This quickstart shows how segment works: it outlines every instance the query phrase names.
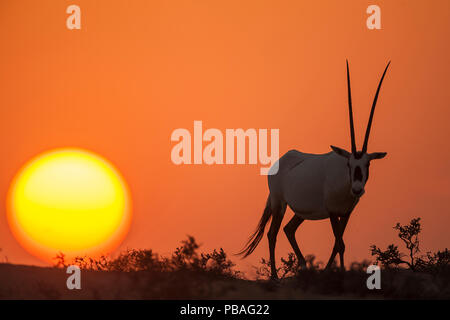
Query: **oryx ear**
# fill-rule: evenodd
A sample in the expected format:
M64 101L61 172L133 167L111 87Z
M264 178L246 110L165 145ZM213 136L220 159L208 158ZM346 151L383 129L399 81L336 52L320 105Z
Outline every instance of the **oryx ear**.
M387 154L386 152L373 152L375 153L370 153L369 155L369 159L371 160L380 159L384 158Z
M352 154L347 151L338 147L331 145L330 144L331 149L339 155L346 158L350 158L351 155Z

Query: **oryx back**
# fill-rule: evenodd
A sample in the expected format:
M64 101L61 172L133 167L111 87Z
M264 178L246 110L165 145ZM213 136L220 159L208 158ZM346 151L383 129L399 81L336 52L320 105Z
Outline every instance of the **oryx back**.
M271 196L286 203L297 215L306 220L317 220L329 218L329 212L344 213L348 212L348 208L353 205L354 199L349 195L350 179L347 166L345 160L333 152L322 154L315 154L303 153L296 150L292 150L283 155L279 160L279 170L277 174L268 177L270 192Z

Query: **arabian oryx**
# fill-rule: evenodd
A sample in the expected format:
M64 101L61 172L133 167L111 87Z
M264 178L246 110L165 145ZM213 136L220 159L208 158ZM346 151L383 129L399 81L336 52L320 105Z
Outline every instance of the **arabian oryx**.
M262 238L266 224L272 218L268 238L270 255L271 275L273 279L277 279L277 273L275 265L275 250L276 238L287 206L289 206L295 214L283 229L296 255L300 266L305 267L306 262L299 248L295 238L295 233L300 224L305 220L311 220L330 219L335 241L331 256L327 264L327 270L332 264L338 252L340 256L340 268L344 270L344 256L345 246L343 240L343 234L350 215L360 198L364 193L364 188L369 176L369 166L371 160L385 158L386 152L367 153L367 149L374 112L381 86L390 62L386 67L379 83L373 102L367 127L363 146L361 151L357 151L354 130L351 93L349 69L347 61L347 79L351 145L351 152L331 145L332 152L324 154L312 154L291 150L282 156L272 168L279 169L276 174L268 176L268 183L270 192L264 212L255 231L250 238L244 249L239 253L246 257L253 252Z

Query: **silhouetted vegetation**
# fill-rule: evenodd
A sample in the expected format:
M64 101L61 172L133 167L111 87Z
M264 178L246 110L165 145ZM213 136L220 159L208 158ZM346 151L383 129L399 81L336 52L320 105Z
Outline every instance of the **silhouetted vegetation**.
M277 272L280 278L283 279L299 275L302 270L294 253L290 252L287 257L281 257L281 266L277 268ZM264 259L266 258L261 258L259 267L255 267L256 271L257 279L261 280L270 278L270 260ZM305 255L306 265L306 270L317 271L322 268L323 264L321 261L317 262L315 255Z
M182 241L180 246L176 248L173 254L169 257L162 257L155 253L150 249L129 249L121 253L115 258L109 258L105 256L96 259L89 257L76 257L70 264L79 266L81 270L102 271L136 272L140 271L163 272L190 271L195 272L207 272L216 276L239 277L241 273L233 269L235 265L232 261L228 259L227 255L222 248L216 249L209 253L199 253L200 246L191 235L187 239ZM64 254L60 252L55 258L56 262L55 267L67 267Z
M393 228L397 230L399 239L402 241L406 248L407 254L400 252L398 246L393 244L388 245L387 250L382 250L373 244L371 247L371 252L372 256L375 256L375 263L380 264L387 269L398 269L404 266L413 271L430 272L440 272L449 271L450 265L450 254L448 248L446 248L442 251L438 251L434 253L428 251L425 255L420 255L420 246L419 235L422 229L421 230L420 218L416 218L411 220L408 225L402 225L398 222Z
M308 294L315 296L320 296L324 295L332 297L345 296L349 298L352 297L381 296L381 293L368 290L366 285L366 281L368 276L365 271L370 262L366 260L362 262L353 262L350 267L346 272L342 272L335 262L329 270L325 271L323 262L317 261L315 255L309 255L305 256L306 264L306 269L300 266L294 253L289 253L286 257L282 257L280 266L277 271L281 280L279 284L275 285L269 281L264 286L269 290L276 290L278 287L287 286ZM262 258L259 266L256 270L258 281L263 282L270 277L270 261Z
M280 282L270 281L270 272L269 261L263 258L256 270L257 280L245 279L232 262L222 248L201 253L200 246L193 237L189 236L169 256L161 256L150 249L128 249L114 258L105 256L95 259L88 257L78 257L69 263L64 253L59 253L55 258L55 268L46 268L0 264L0 298L65 299L260 299L343 298L408 299L450 299L449 251L446 249L432 253L421 254L419 237L421 230L420 218L412 220L408 225L396 224L394 228L406 250L402 250L396 245L390 244L385 251L375 246L371 246L371 251L376 263L381 266L381 290L369 290L366 284L369 276L366 271L371 262L367 260L352 263L344 273L335 263L325 272L323 262L317 260L314 255L306 255L306 268L301 268L293 252L281 258L278 271ZM66 286L67 275L64 268L71 264L78 265L82 270L82 290L68 290Z
M429 252L424 255L420 255L420 245L419 236L421 230L420 218L414 219L407 225L396 224L394 228L398 233L398 237L407 249L407 254L401 253L397 245L390 244L385 251L375 246L371 246L371 252L375 259L375 264L380 264L383 268L381 276L381 290L369 290L366 285L368 275L366 271L371 262L367 260L352 263L347 271L341 272L335 262L329 271L323 270L323 262L318 262L312 254L305 257L307 264L306 268L301 268L294 253L289 253L287 257L282 257L280 266L276 269L281 280L279 286L291 286L303 292L320 295L335 296L383 298L420 298L424 299L437 298L450 298L450 276L449 253L448 249L434 253ZM259 281L270 278L270 262L262 257L256 272ZM277 287L269 282L264 286L270 290L276 290Z

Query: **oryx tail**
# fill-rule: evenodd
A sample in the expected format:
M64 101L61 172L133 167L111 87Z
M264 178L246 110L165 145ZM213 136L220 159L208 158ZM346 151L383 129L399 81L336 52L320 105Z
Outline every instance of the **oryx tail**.
M265 227L269 221L272 215L270 196L269 194L267 201L265 209L256 229L252 235L250 237L247 243L242 251L237 254L240 255L244 255L243 258L247 257L248 256L254 251L261 240L264 234Z

